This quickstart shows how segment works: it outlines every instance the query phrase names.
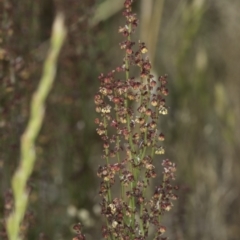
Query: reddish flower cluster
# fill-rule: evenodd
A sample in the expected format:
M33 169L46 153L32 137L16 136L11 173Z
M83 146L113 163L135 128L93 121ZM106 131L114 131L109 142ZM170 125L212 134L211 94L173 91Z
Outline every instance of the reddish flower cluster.
M120 44L120 48L125 51L125 56L123 60L123 65L105 75L103 74L99 75L100 85L99 90L95 97L96 111L102 116L94 121L98 125L97 132L103 142L103 153L102 158L106 160L106 165L99 167L97 175L101 180L100 189L99 193L102 198L102 213L106 218L106 225L102 229L103 237L107 239L136 240L143 240L151 236L149 232L149 226L155 226L154 239L166 239L162 237L167 228L161 225L161 216L165 211L169 211L172 206L172 200L176 200L176 196L173 192L174 188L171 184L171 180L174 180L175 164L167 160L163 160L163 179L162 184L157 187L152 197L148 197L149 193L148 188L152 179L157 176L154 164L154 156L160 154L164 154L165 150L162 144L165 138L164 134L157 129L157 124L161 115L166 115L168 111L166 105L164 97L168 95L167 82L167 76L161 76L156 81L151 73L151 64L146 56L147 50L145 43L139 42L137 47L134 50L135 42L131 42L131 35L137 26L138 22L135 14L131 10L133 0L126 0L124 5L125 9L123 14L126 18L126 25L119 28L119 32L127 39ZM113 196L112 186L118 183L121 187L121 194ZM139 68L140 76L136 77L131 76L133 66Z
M146 239L148 236L148 231L150 224L156 226L156 234L155 239L160 239L166 228L161 225L159 216L171 209L172 205L171 200L176 200L176 195L172 194L174 189L171 185L171 180L174 180L175 165L168 160L163 160L163 165L164 169L163 174L164 178L162 184L156 188L153 197L148 200L146 194L146 189L149 185L151 179L157 176L153 162L153 158L155 154L164 154L164 149L161 143L165 138L163 134L157 130L157 124L160 114L167 115L167 110L164 97L168 95L167 82L167 76L161 76L156 82L153 76L150 72L151 68L151 64L145 55L147 48L144 43L139 42L137 50L132 49L136 43L131 41L131 35L137 26L138 22L135 14L131 12L132 1L128 0L125 3L125 8L124 15L127 21L125 26L119 28L119 32L123 34L127 39L120 44L120 48L126 51L123 65L110 72L106 75L100 74L99 79L101 84L98 92L95 97L96 111L101 114L101 119L94 120L98 126L97 132L101 137L103 141L104 152L102 157L106 160L107 164L98 168L98 175L102 180L100 188L100 194L103 198L102 207L102 213L107 219L107 224L103 229L103 236L108 239ZM122 190L121 197L112 198L111 188L119 178ZM130 66L136 66L140 68L140 78L130 76L131 71ZM125 72L125 80L116 78L116 74ZM113 164L115 158L118 162Z
M85 240L86 239L84 235L83 235L81 231L82 227L83 226L79 223L78 223L74 225L73 228L77 233L77 236L74 237L73 240Z

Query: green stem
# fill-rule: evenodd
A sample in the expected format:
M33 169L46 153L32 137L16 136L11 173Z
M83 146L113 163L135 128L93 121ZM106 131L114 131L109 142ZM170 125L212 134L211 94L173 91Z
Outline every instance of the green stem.
M130 118L128 114L127 115L127 127L129 134L129 143L132 156L130 156L134 159L136 156L134 145L132 139L132 134L130 124ZM133 166L133 164L131 164L131 173L133 174L134 178L134 182L131 182L130 186L132 194L137 181L136 176L137 175ZM128 55L126 52L125 58L125 62L126 72L125 70L126 76L126 81L128 81L129 77L129 68L130 64L129 62ZM135 228L135 216L132 212L130 219L130 224L133 229ZM135 211L135 199L133 195L130 200L131 211ZM128 107L127 93L125 93L124 107L127 109ZM130 43L131 39L131 24L128 24L129 32L128 40ZM131 233L131 239L135 238L134 237Z
M51 45L48 56L45 61L44 64L43 74L38 87L32 98L30 113L30 118L26 129L24 133L21 138L21 158L19 166L14 175L12 179L12 184L14 199L14 210L7 220L7 233L10 240L20 240L20 229L21 221L23 220L27 206L28 200L28 193L26 189L28 180L33 170L36 158L35 152L35 148L34 143L40 130L44 116L44 105L47 97L51 89L56 73L56 65L58 56L66 35L66 30L64 26L63 19L63 15L58 15L55 20L53 27L52 35L51 40Z

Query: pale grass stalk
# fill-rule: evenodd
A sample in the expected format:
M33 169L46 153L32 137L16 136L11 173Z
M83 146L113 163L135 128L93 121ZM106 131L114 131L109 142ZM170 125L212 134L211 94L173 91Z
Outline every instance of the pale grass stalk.
M45 102L53 84L54 79L56 74L56 70L57 60L59 53L64 41L66 35L66 31L64 24L63 16L60 13L56 18L54 22L51 39L51 44L48 55L44 63L43 73L38 87L32 98L29 121L25 131L21 138L21 157L19 166L14 175L12 179L12 186L14 198L14 210L7 220L7 233L10 240L20 240L20 229L21 221L23 220L27 205L28 199L27 182L33 170L34 165L36 157L35 152L35 148L34 143L39 132L43 121L44 116Z

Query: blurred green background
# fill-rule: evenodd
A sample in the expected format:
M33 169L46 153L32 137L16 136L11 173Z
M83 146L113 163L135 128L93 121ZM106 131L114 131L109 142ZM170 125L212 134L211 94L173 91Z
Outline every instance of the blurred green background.
M41 75L43 61L46 55L53 19L58 10L64 12L69 35L60 56L57 77L52 91L48 99L45 119L37 144L37 163L29 184L31 190L29 207L30 219L25 225L26 231L26 239L71 239L74 235L71 229L74 223L81 221L88 240L100 239L101 219L99 214L98 181L96 177L96 170L101 162L101 143L96 133L94 121L96 116L93 98L98 88L98 75L109 71L122 63L123 54L117 44L123 39L118 33L118 27L124 23L122 13L123 0L20 0L0 0L0 186L0 214L1 222L0 239L7 239L4 232L4 219L11 209L10 179L19 162L19 151L20 137L24 130L28 119L30 101ZM166 157L177 163L177 182L180 187L178 200L173 211L166 215L164 222L168 229L166 236L176 240L240 240L240 159L240 129L238 124L240 116L240 44L240 1L210 0L136 0L134 7L139 19L139 27L134 38L146 42L155 75L169 74L170 93L167 100L170 107L169 113L160 126L166 137ZM159 174L162 170L159 163L157 163Z

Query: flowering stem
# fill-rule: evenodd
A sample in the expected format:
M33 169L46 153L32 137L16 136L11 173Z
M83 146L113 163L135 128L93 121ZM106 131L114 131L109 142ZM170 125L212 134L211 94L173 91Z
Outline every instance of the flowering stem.
M160 144L165 139L162 133L158 135L157 124L160 114L167 115L167 110L164 97L168 95L166 76L159 77L157 82L154 80L154 76L150 74L151 64L145 54L147 50L145 43L139 42L138 48L134 51L133 46L136 43L131 41L131 35L134 31L138 23L136 15L132 13L132 7L133 0L125 0L124 7L125 5L124 15L127 21L125 26L119 28L119 32L121 32L126 39L120 43L120 47L125 50L124 65L111 71L107 75L102 74L99 76L100 84L99 90L95 97L96 111L102 116L94 121L98 124L97 132L104 142L104 158L107 164L98 168L98 175L101 179L100 194L103 200L102 207L102 214L107 218L107 226L103 226L103 236L107 239L127 239L131 240L138 239L144 240L148 238L150 224L156 228L156 237L160 240L165 228L160 223L160 215L165 211L170 209L172 205L171 199L177 199L172 192L173 188L170 183L170 179L174 179L175 166L168 160L163 160L164 174L168 173L167 178L163 178L163 184L157 187L152 197L148 195L147 189L150 186L151 180L157 176L153 162L155 155L164 153L164 149ZM111 195L111 190L118 178L122 187L120 197L116 194ZM130 70L131 66L138 66L140 70L140 79L130 76ZM125 74L125 80L120 80L115 78L116 72ZM107 128L112 128L108 135Z

